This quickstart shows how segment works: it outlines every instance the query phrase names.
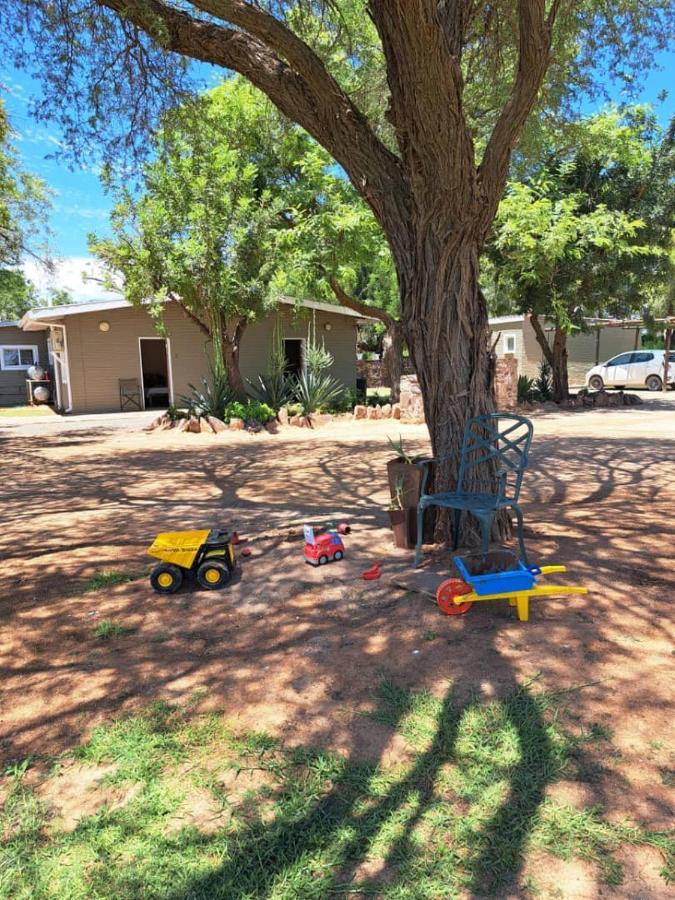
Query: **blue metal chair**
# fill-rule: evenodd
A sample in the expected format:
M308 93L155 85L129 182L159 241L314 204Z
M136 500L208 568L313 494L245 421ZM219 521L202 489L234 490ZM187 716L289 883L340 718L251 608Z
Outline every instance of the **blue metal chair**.
M514 414L494 413L471 418L465 425L456 490L437 494L425 494L429 467L425 467L421 487L421 495L417 510L417 537L415 567L421 564L424 510L431 506L453 509L454 550L458 547L459 528L462 511L471 512L480 522L483 553L488 551L492 524L497 511L504 508L511 508L516 515L518 539L522 559L527 564L523 535L523 517L518 501L523 475L527 465L533 430L531 420ZM491 473L497 476L497 493L494 492L494 479L490 477ZM431 460L437 463L448 456Z

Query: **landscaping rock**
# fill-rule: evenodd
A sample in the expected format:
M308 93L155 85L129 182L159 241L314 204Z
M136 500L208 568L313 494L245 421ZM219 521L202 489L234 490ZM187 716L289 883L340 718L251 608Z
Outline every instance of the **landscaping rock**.
M200 426L200 420L196 417L192 416L186 421L188 422L186 430L192 433L199 433L201 429Z
M278 421L280 425L288 425L289 421L289 417L287 409L285 408L280 409L278 413Z
M230 419L229 424L229 430L244 430L244 420L235 417Z
M396 403L392 405L392 418L395 419L400 420L401 416L401 407L400 403Z
M289 425L301 427L302 425L302 417L297 415L295 415L290 417L289 421Z
M212 429L214 433L222 432L227 430L226 424L220 419L213 416L207 416L208 422Z
M180 432L187 432L189 423L187 419L180 419L176 425L176 429Z
M279 424L276 420L272 420L267 422L264 427L267 432L271 434L277 434L279 430Z
M169 418L164 415L160 415L152 421L149 425L144 428L145 431L150 431L160 427L163 423L163 419Z
M368 411L366 407L362 405L355 405L353 414L355 419L363 419L367 417L367 413Z
M392 408L391 404L384 404L381 409L383 419L384 418L392 418Z
M372 407L368 407L367 414L368 419L378 420L382 418L382 410L379 404Z
M211 434L215 432L214 431L209 422L207 418L199 418L200 429L201 433L207 433Z

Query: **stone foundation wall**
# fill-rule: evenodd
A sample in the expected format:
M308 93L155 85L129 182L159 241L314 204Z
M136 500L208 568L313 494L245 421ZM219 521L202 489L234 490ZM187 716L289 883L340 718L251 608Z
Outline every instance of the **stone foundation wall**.
M400 400L401 418L418 422L425 422L425 417L421 389L416 375L405 375L401 378L400 387Z
M495 402L497 411L506 411L515 410L517 402L518 360L512 356L506 356L497 359L496 364L494 388L495 394Z
M372 388L389 387L389 385L384 382L382 360L357 360L357 376L366 378L367 386ZM414 370L408 358L404 360L404 374L414 374Z

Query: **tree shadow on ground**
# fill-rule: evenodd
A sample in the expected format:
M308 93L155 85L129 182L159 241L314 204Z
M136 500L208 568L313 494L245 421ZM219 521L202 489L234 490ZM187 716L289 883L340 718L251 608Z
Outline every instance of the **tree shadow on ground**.
M275 895L303 864L317 868L317 883L302 896L338 896L378 894L385 885L391 892L400 887L402 896L432 897L422 884L438 878L449 863L460 874L454 886L448 885L448 896L453 896L460 885L474 897L492 893L518 876L527 842L547 786L557 775L557 764L540 706L526 687L515 686L500 708L520 747L519 760L501 771L509 784L493 814L462 835L453 834L456 803L479 803L492 784L478 780L474 796L460 798L438 783L442 771L449 766L469 765L457 744L464 717L476 708L476 703L456 704L451 687L438 702L434 733L423 737L424 748L416 751L412 762L387 790L377 793L377 800L363 804L364 792L382 770L376 765L347 760L341 774L310 811L296 817L292 813L267 824L258 820L228 841L228 858L218 869L179 888L170 895L170 899L263 897ZM412 696L389 685L371 716L397 729L409 713ZM432 806L447 805L435 827L447 829L448 843L429 857L417 834ZM379 879L365 876L362 869L383 831L393 826L399 831L387 849Z

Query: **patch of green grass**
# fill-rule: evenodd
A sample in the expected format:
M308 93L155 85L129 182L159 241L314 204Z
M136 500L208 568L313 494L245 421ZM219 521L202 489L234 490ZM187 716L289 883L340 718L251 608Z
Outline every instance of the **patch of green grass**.
M72 585L66 592L66 596L75 596L95 591L144 578L146 573L121 570L106 569L97 573L83 583Z
M96 638L103 640L107 640L116 637L127 635L133 633L135 629L133 627L125 626L111 620L103 620L93 628L93 633Z
M624 874L614 854L624 845L650 844L667 859L664 878L673 878L672 839L666 834L604 819L599 808L576 809L553 802L546 788L560 778L569 779L576 755L606 747L608 732L591 727L569 730L558 697L520 687L501 701L454 703L450 689L441 697L385 682L380 686L371 716L407 741L410 758L395 765L359 762L325 750L288 746L264 732L233 732L217 714L200 715L162 703L99 727L73 754L80 764L111 764L108 784L137 787L123 807L102 807L67 833L50 820L50 811L25 784L25 767L11 773L11 786L0 817L0 897L14 900L171 898L308 900L356 893L394 900L421 900L497 893L516 879L526 856L532 851L592 861L606 884L619 885ZM212 799L203 821L189 818L196 792ZM520 888L534 897L540 889L531 879ZM360 868L368 860L381 863L383 870Z
M436 640L440 636L438 632L432 630L425 632L422 636L422 640L430 642Z

